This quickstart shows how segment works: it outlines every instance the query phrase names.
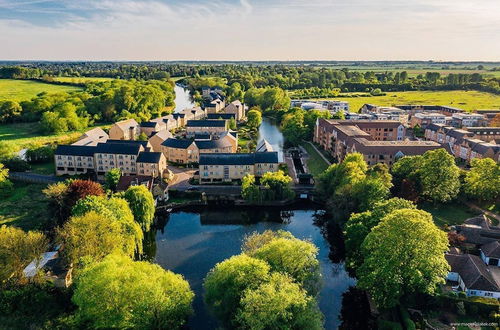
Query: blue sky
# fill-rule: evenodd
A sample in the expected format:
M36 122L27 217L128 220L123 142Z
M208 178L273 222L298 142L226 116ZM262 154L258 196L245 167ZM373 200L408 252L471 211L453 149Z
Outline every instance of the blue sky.
M500 0L256 0L183 0L0 0L0 59L91 60L332 60L500 60Z

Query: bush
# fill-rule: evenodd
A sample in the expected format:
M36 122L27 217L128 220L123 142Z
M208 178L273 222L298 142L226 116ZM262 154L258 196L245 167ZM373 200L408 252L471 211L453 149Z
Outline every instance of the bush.
M17 156L13 157L2 160L2 162L6 168L13 172L25 172L31 169L29 163Z
M386 320L379 319L377 322L378 328L380 330L403 330L403 327L398 323Z
M51 161L53 161L54 157L55 148L51 146L43 146L39 147L35 146L31 147L26 150L26 160L30 163L45 163Z
M416 328L415 324L411 318L406 308L400 305L400 314L402 322L406 330L415 330Z

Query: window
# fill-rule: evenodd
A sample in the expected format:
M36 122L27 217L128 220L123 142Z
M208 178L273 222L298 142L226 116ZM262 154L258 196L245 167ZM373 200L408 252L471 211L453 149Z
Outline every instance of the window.
M58 160L62 159L62 156L58 155L57 158L58 159L60 159Z
M478 293L474 290L472 290L468 293L470 293L470 295L475 295Z
M485 296L489 297L493 296L493 293L491 292L485 292Z

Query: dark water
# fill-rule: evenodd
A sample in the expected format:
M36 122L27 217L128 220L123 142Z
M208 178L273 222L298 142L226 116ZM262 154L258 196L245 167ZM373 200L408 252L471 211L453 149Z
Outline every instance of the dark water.
M334 263L329 259L330 247L318 226L314 224L316 218L321 216L322 212L306 209L287 211L273 210L247 210L226 209L222 210L205 210L193 212L174 212L166 219L162 219L167 224L156 232L156 246L152 245L145 247L147 253L155 256L154 261L163 267L183 275L189 282L196 295L193 306L196 314L191 317L188 324L191 329L216 329L217 321L208 313L203 302L203 290L202 285L204 277L215 264L241 252L240 248L243 237L255 231L262 232L267 229L277 230L282 229L289 231L299 238L304 239L310 239L319 249L318 257L323 275L323 286L319 298L320 309L325 316L325 329L336 329L340 323L338 319L342 303L342 293L356 282L346 273L343 263Z
M268 118L264 117L260 126L258 134L259 134L258 141L259 143L262 139L266 139L273 147L274 151L278 151L280 161L284 160L283 159L283 151L284 139L283 135L276 124L275 124Z
M184 88L178 85L175 85L174 92L175 90L175 107L174 112L177 113L181 111L186 108L191 108L196 106L196 105L192 100L188 89L184 89Z

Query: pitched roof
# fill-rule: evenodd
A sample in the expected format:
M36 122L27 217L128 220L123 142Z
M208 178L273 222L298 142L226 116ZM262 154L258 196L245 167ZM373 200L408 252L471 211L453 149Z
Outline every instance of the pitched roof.
M162 154L161 152L140 152L137 158L136 162L139 163L155 163L155 164L159 162L161 158Z
M261 152L259 153L210 153L200 154L200 158L199 163L201 165L253 165L257 163L278 163L278 152Z
M158 138L162 140L165 140L172 137L173 136L172 133L166 130L161 130L161 131L153 133L149 140L150 140L154 137Z
M135 127L139 125L136 120L132 119L129 119L125 120L119 121L114 124L115 125L119 127L123 130L123 129L127 129L131 127Z
M82 138L87 137L99 138L104 137L108 137L108 135L102 128L98 127L97 127L85 132L82 136Z
M186 139L181 139L169 138L163 142L162 145L163 146L171 148L185 149L189 147L193 142L192 140Z
M481 250L486 257L490 257L500 259L500 245L499 241L496 240L489 243L485 244L481 246Z
M148 141L132 140L121 140L109 139L105 142L111 144L116 144L135 145L141 145L145 148L147 147Z
M499 292L500 289L497 283L482 260L477 256L469 254L464 254L460 255L454 254L446 254L445 257L451 268L451 272L458 273L462 279L467 289L474 290L478 290L495 292Z
M55 155L63 155L78 156L82 156L93 157L94 153L96 152L97 148L96 146L92 146L72 145L58 145L55 151Z
M195 133L194 138L196 140L209 140L211 139L211 135L209 134L199 133Z
M217 139L213 140L199 140L195 141L196 146L201 150L206 149L210 149L225 148L230 147L232 146L230 142L226 139Z
M158 124L158 122L150 121L146 122L143 122L139 125L142 127L148 127L153 128L157 126Z
M188 120L186 126L189 127L226 127L226 121L224 120Z
M136 155L140 152L142 145L140 144L130 144L110 143L99 143L97 146L96 153L117 154L121 154Z
M131 185L137 185L141 184L146 186L149 189L151 189L153 182L153 178L150 176L127 175L126 175L122 175L120 178L116 188L118 192L119 191L124 191L128 189Z
M236 114L232 113L211 113L207 115L207 119L211 120L214 119L222 119L227 120L234 119L236 118Z
M272 145L266 140L264 138L263 140L259 142L256 148L256 152L269 152L273 151Z

